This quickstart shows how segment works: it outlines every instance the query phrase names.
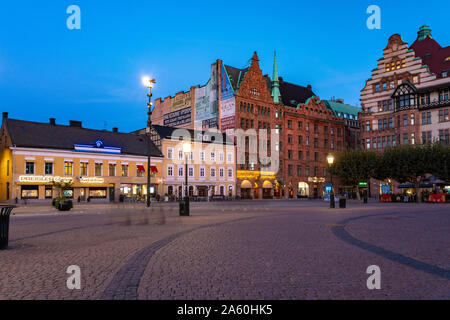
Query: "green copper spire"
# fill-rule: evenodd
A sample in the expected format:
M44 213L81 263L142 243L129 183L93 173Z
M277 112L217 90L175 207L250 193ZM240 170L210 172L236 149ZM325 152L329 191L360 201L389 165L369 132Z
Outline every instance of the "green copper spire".
M428 25L424 25L419 29L418 34L418 36L417 40L420 41L425 40L427 36L428 37L432 39L431 30Z
M279 88L279 81L277 69L276 55L276 51L274 54L274 64L273 68L272 85L272 90L271 94L273 98L274 103L278 104L280 101L281 94Z

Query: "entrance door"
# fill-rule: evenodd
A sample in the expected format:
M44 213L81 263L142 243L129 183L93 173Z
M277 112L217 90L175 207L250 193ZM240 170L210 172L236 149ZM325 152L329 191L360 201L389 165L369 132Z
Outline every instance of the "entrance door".
M114 186L110 186L112 187L109 187L109 196L110 202L114 202L115 198Z
M318 187L316 186L314 186L314 199L318 199Z
M244 199L250 199L251 197L251 189L249 188L241 188L241 197Z

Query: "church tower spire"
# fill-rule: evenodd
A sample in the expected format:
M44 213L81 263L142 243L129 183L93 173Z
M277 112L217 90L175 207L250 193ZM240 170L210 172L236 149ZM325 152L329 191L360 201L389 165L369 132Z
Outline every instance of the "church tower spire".
M275 50L274 57L273 75L272 78L272 90L271 94L273 98L274 103L278 104L280 101L281 94L279 88L279 81L277 69L276 52Z

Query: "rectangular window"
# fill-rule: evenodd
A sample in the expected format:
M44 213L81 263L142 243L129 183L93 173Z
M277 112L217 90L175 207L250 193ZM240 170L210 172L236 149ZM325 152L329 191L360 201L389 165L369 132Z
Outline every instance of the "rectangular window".
M315 162L319 161L319 156L318 152L315 152L314 155L314 161L317 161Z
M318 148L319 146L318 138L314 138L314 148Z
M167 173L168 177L173 177L174 173L173 172L173 166L171 165L170 164L167 168Z
M229 163L233 163L233 156L232 158L233 154L232 153L228 153L227 163L228 162Z
M167 151L167 158L169 159L173 159L173 150L172 148L168 148Z
M87 176L88 174L88 163L86 162L81 162L80 165L80 175L83 176Z
M288 135L288 144L292 144L292 139L293 141L292 136L292 135Z
M303 151L298 151L298 158L299 160L303 160Z
M104 166L100 163L95 163L95 176L102 176L102 166Z
M189 177L194 177L194 168L193 167L189 167L188 169L188 173Z
M302 130L303 126L303 123L302 122L298 122L298 130Z
M202 167L200 169L200 177L203 178L205 177L205 169L206 168Z
M318 125L316 124L314 124L314 133L319 133Z
M35 166L34 162L26 162L25 173L28 174L34 174L35 170L34 171L35 167Z
M122 169L121 172L122 170L121 174L122 172L122 177L128 177L128 165L122 165Z
M73 162L65 162L65 167L64 165L65 170L64 168L65 175L73 175Z
M53 175L53 163L47 162L45 164L45 175Z
M178 169L178 177L183 177L184 175L184 166L179 166Z
M302 166L298 165L297 166L297 176L300 177L302 176Z
M210 175L213 179L216 175L216 169L214 168L210 168Z
M116 176L116 164L109 164L109 176L112 177Z
M211 162L215 162L215 151L211 151L210 156L210 158Z
M310 175L310 166L306 166L305 169L305 176L309 177Z
M292 129L292 120L288 120L288 129Z
M293 170L292 165L289 164L288 167L288 175L291 176L293 175Z
M233 169L232 168L228 168L228 178L233 178Z
M403 144L406 145L410 142L409 141L408 133L404 133L403 136Z
M403 117L403 126L407 126L408 124L407 114L404 114Z

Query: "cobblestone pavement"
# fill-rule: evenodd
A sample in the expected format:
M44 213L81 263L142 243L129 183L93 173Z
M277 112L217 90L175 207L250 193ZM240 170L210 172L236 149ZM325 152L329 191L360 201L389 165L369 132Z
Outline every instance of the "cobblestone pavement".
M34 216L32 208L20 209L17 216L11 217L10 250L0 252L0 299L360 299L450 299L450 206L423 204L375 204L361 205L351 202L346 209L328 209L326 203L317 201L253 201L255 202L192 203L191 217L179 217L176 204L156 204L150 210L138 205L119 206L111 205L76 207L72 213L62 214L40 208ZM82 290L68 290L66 268L72 264L81 267ZM378 265L381 270L381 290L368 290L366 268L371 265Z

